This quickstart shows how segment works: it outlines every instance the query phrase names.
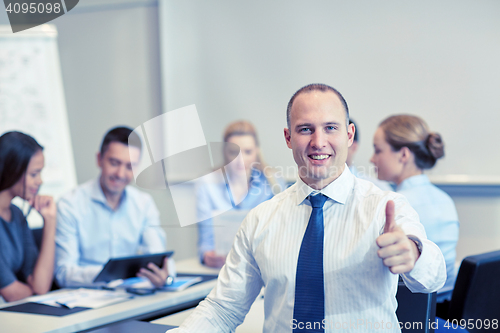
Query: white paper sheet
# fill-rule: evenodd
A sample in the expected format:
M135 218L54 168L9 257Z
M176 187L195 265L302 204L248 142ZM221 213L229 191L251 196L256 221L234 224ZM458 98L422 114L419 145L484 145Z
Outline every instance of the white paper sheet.
M134 298L130 295L123 291L96 290L92 289L79 288L78 289L63 291L42 296L33 297L31 301L42 304L58 307L74 308L75 307L98 308L124 301Z

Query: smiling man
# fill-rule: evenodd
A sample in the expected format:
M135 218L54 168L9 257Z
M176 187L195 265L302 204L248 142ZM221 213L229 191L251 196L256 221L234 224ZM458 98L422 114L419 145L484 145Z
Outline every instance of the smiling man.
M56 262L55 277L60 286L69 286L83 284L90 284L110 258L128 256L139 254L164 252L166 248L165 235L159 224L159 213L151 196L128 185L133 178L132 165L139 162L141 151L140 139L136 137L130 140L133 146L129 146L129 135L135 135L129 127L117 127L110 130L104 137L97 158L97 163L101 171L100 177L83 184L61 198L58 204L56 243ZM156 286L162 286L168 276L168 267L166 259L161 269L151 262L147 269L141 269L138 275L148 278Z
M284 130L287 146L292 150L294 159L297 164L300 178L307 184L316 189L321 189L338 177L344 170L347 157L347 148L352 145L354 134L354 126L348 124L347 107L346 102L332 91L310 90L312 91L303 90L296 93L290 101L287 110L287 126Z
M404 197L393 192L384 192L369 182L354 177L345 164L348 148L352 144L355 128L348 123L348 109L345 100L334 88L323 84L313 84L301 88L292 96L287 109L288 128L284 129L285 140L299 168L299 180L288 189L250 211L237 234L215 288L176 332L231 332L241 323L260 290L265 287L264 305L265 313L264 332L330 332L341 329L347 332L371 332L378 329L387 332L401 332L395 312L397 305L395 296L399 272L412 291L433 292L442 286L446 278L444 259L438 247L428 240L415 212Z

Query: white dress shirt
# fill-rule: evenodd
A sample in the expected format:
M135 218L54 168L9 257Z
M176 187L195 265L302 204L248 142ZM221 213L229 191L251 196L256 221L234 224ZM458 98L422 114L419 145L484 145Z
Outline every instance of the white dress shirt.
M440 250L435 244L427 240L424 228L419 222L418 215L403 196L393 192L382 191L371 183L355 178L346 166L344 172L336 180L320 191L329 198L324 206L324 234L325 332L341 329L346 332L370 332L381 329L385 332L400 332L398 321L395 314L398 275L392 274L377 255L376 238L382 233L385 222L385 207L388 200L394 200L396 208L395 218L406 234L416 235L423 242L423 250L413 270L402 277L411 291L432 292L442 287L446 278L445 262ZM265 313L264 333L292 332L296 269L300 247L312 209L308 197L314 190L300 180L296 184L250 211L237 234L232 249L227 258L225 266L221 269L216 287L179 328L168 332L232 332L243 320L251 305L264 285L265 289L264 303Z

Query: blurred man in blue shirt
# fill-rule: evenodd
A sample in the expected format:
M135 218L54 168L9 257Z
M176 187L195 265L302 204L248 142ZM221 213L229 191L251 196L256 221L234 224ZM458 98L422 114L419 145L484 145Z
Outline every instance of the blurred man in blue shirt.
M58 203L58 209L56 241L56 260L55 277L60 286L73 286L91 283L104 265L110 258L164 252L166 248L166 236L160 226L159 213L151 196L128 185L133 177L132 165L139 163L141 152L140 139L128 127L117 127L112 129L104 136L100 151L97 155L97 163L101 171L100 176L79 186L62 197ZM148 279L157 287L164 284L168 275L167 258L161 269L150 262L148 269L142 268L137 274ZM129 135L135 136L129 141Z

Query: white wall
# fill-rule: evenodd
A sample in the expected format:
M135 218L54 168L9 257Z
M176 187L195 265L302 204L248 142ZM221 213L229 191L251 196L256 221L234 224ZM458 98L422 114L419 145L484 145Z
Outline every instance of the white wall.
M195 103L208 141L220 141L224 127L231 121L242 118L251 120L259 131L264 156L271 165L286 167L295 165L283 138L282 130L285 125L285 108L294 91L308 83L323 82L338 88L346 99L360 130L360 149L355 161L359 166L368 167L372 149L372 136L379 122L388 115L398 113L418 114L427 121L431 129L441 133L446 143L446 155L430 173L435 175L466 174L482 181L494 180L498 183L500 155L495 147L500 140L500 105L497 100L500 87L500 2L492 0L401 1L397 0L310 1L292 0L244 2L240 1L160 0L163 77L163 96L167 96L164 112ZM500 192L497 188L495 195L451 193L456 203L462 225L456 258L500 248Z
M500 105L497 100L500 83L500 2L492 0L448 0L440 1L358 0L348 1L316 0L235 1L163 0L161 4L163 55L165 67L163 92L167 97L166 111L196 102L207 137L211 140L219 140L224 126L231 120L246 118L255 123L260 133L266 159L274 166L295 165L284 143L282 130L285 125L285 108L290 97L299 88L307 83L322 82L334 86L344 95L350 107L351 115L359 125L362 144L355 163L367 167L372 153L371 138L379 122L389 114L410 113L419 115L426 119L432 129L441 133L446 143L446 156L431 173L438 174L500 175L500 156L488 143L500 141Z
M465 256L498 250L500 249L500 196L493 197L483 196L476 197L472 196L453 196L457 209L460 221L460 232L459 241L457 245L457 261L460 262Z
M83 182L98 175L98 170L95 164L95 155L98 149L103 135L110 127L123 124L134 128L162 113L161 80L160 76L158 7L156 1L108 1L96 0L83 2L68 14L55 21L60 33L59 42L70 124L73 136L75 157L79 182ZM145 190L153 195L160 211L162 223L167 234L168 249L176 249L176 259L195 256L196 252L195 244L196 230L181 229L178 223L171 196L168 191Z
M134 128L146 121L162 113L161 106L161 87L159 49L159 30L157 1L145 0L86 0L80 2L73 10L50 23L56 25L59 34L58 42L65 94L78 183L82 183L97 176L99 172L96 163L96 154L103 136L109 128L119 125L126 125ZM196 230L192 228L180 229L169 191L148 191L154 197L160 212L163 226L167 233L168 248L176 250L176 259L196 256ZM6 12L0 9L0 24L9 24Z

